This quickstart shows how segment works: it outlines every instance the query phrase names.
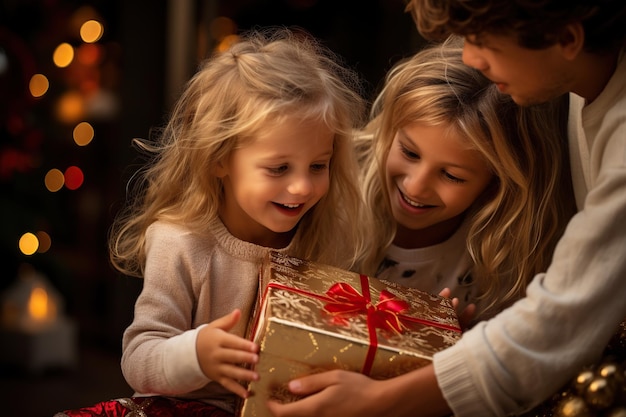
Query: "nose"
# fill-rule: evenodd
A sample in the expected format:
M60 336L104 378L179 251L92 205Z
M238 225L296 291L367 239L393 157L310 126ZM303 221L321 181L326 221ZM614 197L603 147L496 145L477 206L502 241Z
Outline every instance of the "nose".
M312 192L314 188L312 178L307 174L294 174L291 179L287 187L288 192L293 195L304 196L308 196Z
M422 164L417 164L408 175L406 175L403 181L404 192L406 193L408 197L419 198L427 198L432 191L432 173L426 165Z
M466 41L463 46L462 59L464 63L468 66L476 69L480 71L484 71L488 69L488 65L487 61L483 58L479 47L470 43Z

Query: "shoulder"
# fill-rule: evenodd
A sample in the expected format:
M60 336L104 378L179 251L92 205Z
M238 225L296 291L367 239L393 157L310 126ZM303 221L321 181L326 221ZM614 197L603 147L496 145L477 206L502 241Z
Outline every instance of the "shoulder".
M146 231L146 247L148 251L158 249L172 253L179 253L181 252L192 253L199 250L204 251L209 246L214 246L213 240L210 235L197 232L184 225L159 220L151 224Z

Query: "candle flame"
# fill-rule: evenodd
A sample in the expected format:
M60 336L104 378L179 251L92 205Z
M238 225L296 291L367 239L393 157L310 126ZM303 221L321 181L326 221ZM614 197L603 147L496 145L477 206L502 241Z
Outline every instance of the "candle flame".
M50 318L54 315L54 306L51 305L50 300L47 293L45 289L40 287L36 287L32 289L28 303L28 311L31 317L36 320L44 320Z

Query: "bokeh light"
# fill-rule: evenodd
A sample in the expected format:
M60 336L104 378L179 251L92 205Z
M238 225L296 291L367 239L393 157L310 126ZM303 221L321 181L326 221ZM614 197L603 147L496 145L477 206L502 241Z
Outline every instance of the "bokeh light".
M55 168L48 171L46 175L44 180L46 188L51 192L57 192L63 187L65 180L63 173L59 170Z
M75 166L71 166L66 169L64 174L65 180L65 187L71 190L75 190L79 188L83 183L84 179L84 175L82 171L79 167Z
M44 95L48 90L49 86L49 82L46 76L42 74L36 74L31 77L29 84L29 88L30 92L33 97L40 97Z
M83 44L78 47L76 51L76 55L77 61L84 65L88 66L92 66L96 65L101 61L103 53L101 45L96 44Z
M85 105L83 96L79 92L73 91L68 91L60 97L57 103L57 116L60 121L70 124L76 122L82 118L85 112Z
M39 242L39 246L37 250L38 253L44 253L48 251L50 249L51 245L51 238L47 232L43 231L39 231L35 234Z
M39 246L39 242L37 238L34 233L27 232L20 237L18 245L21 252L26 255L30 255L34 254L37 250Z
M104 30L103 25L99 22L95 20L89 20L82 24L80 31L80 35L82 40L87 43L93 43L98 41L102 37Z
M211 34L213 38L220 40L227 36L235 33L237 28L235 22L231 19L227 17L223 16L219 16L211 21L209 28Z
M91 142L94 137L94 128L87 122L81 122L74 128L73 133L73 138L75 143L79 146L86 146Z
M231 45L237 41L238 41L239 37L239 36L234 34L232 35L228 35L223 38L217 46L217 48L216 48L219 52L223 52L228 49Z
M74 48L68 43L62 43L58 45L53 54L53 61L55 65L61 68L64 68L70 65L73 60L74 56Z

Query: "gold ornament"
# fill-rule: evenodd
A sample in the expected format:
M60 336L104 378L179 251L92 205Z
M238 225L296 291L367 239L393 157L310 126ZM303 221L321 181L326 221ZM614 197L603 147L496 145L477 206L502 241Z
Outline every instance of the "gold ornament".
M595 375L592 370L587 370L580 372L577 376L574 381L574 389L577 395L584 395L588 386L593 379Z
M602 377L597 376L590 382L585 393L584 398L587 403L592 406L599 409L605 409L612 405L615 397L615 390L608 380Z
M556 417L592 417L594 415L585 402L581 397L573 396L566 399L560 403L557 409L556 413Z

